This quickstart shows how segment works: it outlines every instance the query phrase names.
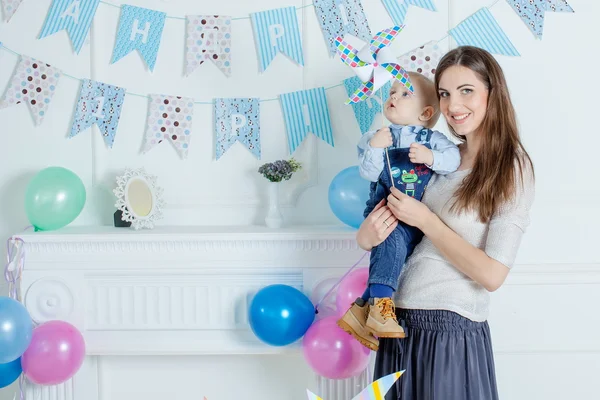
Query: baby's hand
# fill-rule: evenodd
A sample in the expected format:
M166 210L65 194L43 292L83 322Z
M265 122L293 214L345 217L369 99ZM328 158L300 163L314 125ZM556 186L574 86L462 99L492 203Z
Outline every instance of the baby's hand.
M410 161L416 164L426 164L432 167L434 160L432 151L425 146L421 144L415 143L410 144L409 157Z
M376 132L369 142L371 147L378 148L385 148L390 146L393 144L392 135L389 127L384 127L386 128L382 128Z

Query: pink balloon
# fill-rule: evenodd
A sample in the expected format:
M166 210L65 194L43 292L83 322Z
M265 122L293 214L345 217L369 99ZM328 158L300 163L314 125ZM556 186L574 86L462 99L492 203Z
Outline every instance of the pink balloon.
M357 298L362 296L367 287L368 275L368 267L364 267L352 271L339 285L336 296L336 303L338 312L341 316L349 309L351 305Z
M50 321L38 326L34 329L31 342L28 348L22 356L22 369L27 378L34 383L42 385L54 385L62 383L73 377L80 368L84 360L85 352L85 342L80 332L72 325L63 321Z
M338 317L332 316L320 320L313 323L304 336L302 344L304 357L311 368L318 374L330 379L343 379L359 375L368 366L370 350L359 343L358 341L338 327L336 323Z

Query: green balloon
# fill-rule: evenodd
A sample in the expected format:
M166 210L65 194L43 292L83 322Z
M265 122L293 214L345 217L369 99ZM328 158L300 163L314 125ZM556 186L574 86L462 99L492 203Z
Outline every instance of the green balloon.
M86 192L82 181L76 174L69 170L61 167L49 167L38 172L28 184L25 197L25 208L28 219L37 231L45 231L59 229L69 224L79 215L83 208L86 200Z

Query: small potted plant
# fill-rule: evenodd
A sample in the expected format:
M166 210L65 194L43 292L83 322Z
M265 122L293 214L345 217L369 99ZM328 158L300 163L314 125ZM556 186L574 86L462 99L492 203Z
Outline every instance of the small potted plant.
M301 169L301 164L297 162L293 157L289 160L279 160L269 163L263 164L258 170L269 182L268 188L269 202L269 207L265 221L266 225L271 228L280 228L283 224L283 219L279 205L279 183L284 180L289 180L293 174Z

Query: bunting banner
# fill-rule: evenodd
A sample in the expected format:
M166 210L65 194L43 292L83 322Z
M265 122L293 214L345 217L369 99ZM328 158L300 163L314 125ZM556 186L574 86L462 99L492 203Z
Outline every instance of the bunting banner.
M295 6L266 11L254 13L250 14L254 30L255 40L259 58L260 69L263 73L270 64L279 51L285 54L300 65L304 65L303 53L301 39Z
M186 159L188 152L192 130L193 103L193 99L181 97L162 95L150 95L150 101L143 153L147 152L165 140L171 142L178 152L182 160Z
M235 142L239 142L245 146L257 159L261 160L260 123L260 106L258 98L217 98L214 103L216 146L216 158L218 161Z
M227 77L231 76L231 17L227 16L208 15L206 16L187 16L187 23L186 52L186 75L190 75L195 69L206 61L212 61Z
M314 0L313 4L324 36L330 51L330 55L335 55L337 47L335 42L336 36L344 37L347 33L367 42L371 39L371 32L360 0Z
M11 81L0 103L0 109L6 108L23 102L27 104L37 125L42 123L47 110L52 100L57 85L62 73L59 69L55 68L50 65L27 56L22 55L19 63L14 73Z
M279 96L281 103L285 122L287 130L288 140L290 154L293 154L297 148L303 141L308 133L312 133L333 147L334 145L333 135L327 103L325 89L322 87L312 89L283 94Z
M412 5L432 11L437 11L435 5L432 0L382 0L383 3L391 18L395 25L403 25L405 20L408 8Z
M565 12L574 13L573 8L564 0L507 0L508 2L531 31L537 38L541 39L543 34L545 12Z
M449 33L456 41L459 46L470 45L482 48L490 52L490 53L511 56L519 56L518 52L487 8L482 8L474 14L449 31Z
M111 149L113 145L125 95L125 89L104 83L87 79L83 79L78 102L76 108L74 120L69 137L73 137L95 124L99 127L106 145Z
M53 34L61 30L66 29L76 53L79 53L85 41L100 0L53 0L53 1L40 34L39 39Z
M385 84L375 93L370 97L363 101L352 103L351 104L354 114L360 128L361 134L368 132L371 128L377 114L382 112L383 105L388 98L392 83L390 81ZM351 96L363 83L359 77L355 76L344 80L344 85L348 96Z
M14 14L16 12L22 1L23 0L1 0L3 11L4 16L6 21L9 21Z
M447 49L442 49L437 42L432 41L406 53L399 57L399 64L403 66L406 70L419 73L432 80L434 79L436 70L440 60L447 51Z
M121 9L121 16L111 63L116 62L137 48L145 61L152 72L155 65L166 17L166 13L158 11L127 5L123 5Z

